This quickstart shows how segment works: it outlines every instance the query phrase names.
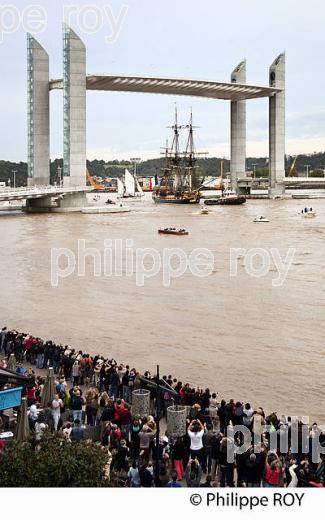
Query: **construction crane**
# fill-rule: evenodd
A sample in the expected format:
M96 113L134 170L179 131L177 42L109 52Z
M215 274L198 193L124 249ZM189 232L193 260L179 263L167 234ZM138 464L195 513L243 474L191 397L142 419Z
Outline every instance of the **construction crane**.
M93 177L92 177L87 168L86 173L86 177L88 182L93 189L93 190L97 190L100 191L105 189L106 188L102 185L96 182Z
M288 173L288 177L294 176L293 175L293 174L297 158L298 158L298 156L297 154L294 158L294 159L289 169Z
M216 183L215 188L218 189L224 189L223 173L223 159L221 159L220 162L220 176Z

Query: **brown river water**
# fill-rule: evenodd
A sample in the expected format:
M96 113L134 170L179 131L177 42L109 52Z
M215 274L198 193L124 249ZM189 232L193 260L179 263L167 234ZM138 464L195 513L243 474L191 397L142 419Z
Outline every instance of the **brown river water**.
M220 397L249 401L255 406L262 406L268 411L309 417L325 424L324 392L325 340L324 318L325 200L308 201L317 211L316 219L304 219L298 213L307 202L300 200L253 200L240 207L213 207L209 215L200 215L198 206L155 205L148 194L145 201L128 203L134 211L123 214L0 214L1 257L0 324L95 353L100 353L137 367L154 371L158 362L162 373L175 375L185 381L218 391ZM93 260L88 256L85 277L74 274L59 281L57 287L51 287L51 248L70 248L76 255L78 239L86 239L86 245L103 252L105 240L132 239L134 248L155 248L160 255L165 248L182 248L188 256L194 248L206 248L214 254L213 272L203 277L194 276L190 271L172 280L169 287L162 285L162 272L145 280L143 286L136 286L136 264L128 277L124 258L121 276L93 276ZM237 276L230 276L230 248L264 248L267 252L274 247L284 260L290 247L296 249L283 286L271 285L279 275L272 260L267 274L261 277L249 276L242 257L237 262ZM184 227L191 233L187 236L158 236L157 229L166 226ZM269 217L270 223L257 224L252 221L257 214ZM146 258L145 267L150 268L150 259ZM255 257L256 270L261 262Z

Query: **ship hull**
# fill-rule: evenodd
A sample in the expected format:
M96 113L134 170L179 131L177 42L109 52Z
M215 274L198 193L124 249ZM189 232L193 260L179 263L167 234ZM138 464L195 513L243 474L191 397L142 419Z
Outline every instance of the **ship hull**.
M205 206L206 205L240 205L246 202L246 198L242 196L238 196L240 197L213 199L208 199L204 201Z
M184 231L169 230L165 230L159 229L158 232L158 234L175 235L180 236L184 236L189 234L190 233L184 230Z
M199 203L200 198L198 197L183 197L185 198L178 197L180 198L174 197L161 197L153 196L153 199L155 203L171 204L194 204Z
M178 199L173 200L155 199L154 200L155 203L168 204L182 204L180 205L189 204L198 203L198 201L192 200L176 200Z

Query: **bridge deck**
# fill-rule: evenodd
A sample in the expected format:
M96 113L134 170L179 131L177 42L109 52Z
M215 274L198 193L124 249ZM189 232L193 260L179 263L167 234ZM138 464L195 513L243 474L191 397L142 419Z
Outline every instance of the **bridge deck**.
M86 88L90 90L153 93L175 95L182 95L235 101L240 100L273 96L273 95L282 90L273 87L233 83L187 79L165 78L160 77L112 75L107 74L105 75L87 75L86 80ZM50 90L57 89L63 89L63 79L50 80Z
M48 196L54 197L56 196L91 191L92 188L84 186L80 187L73 187L69 188L50 186L44 186L46 187L41 187L19 188L2 191L0 191L0 201L23 200L40 198Z

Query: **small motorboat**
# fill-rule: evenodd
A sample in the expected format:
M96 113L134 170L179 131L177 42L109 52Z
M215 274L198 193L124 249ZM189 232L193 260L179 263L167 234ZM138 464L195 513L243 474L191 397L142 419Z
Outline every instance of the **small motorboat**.
M255 217L253 222L257 223L258 222L270 222L269 219L265 218L267 217L262 216L259 216Z
M105 203L106 204L115 204L115 202L114 202L110 199L108 198Z
M209 212L208 208L206 208L202 207L200 213L200 214L205 215L209 214Z
M165 229L160 229L158 230L158 234L178 235L187 235L190 233L184 229L178 229L178 230L175 228L163 228Z

